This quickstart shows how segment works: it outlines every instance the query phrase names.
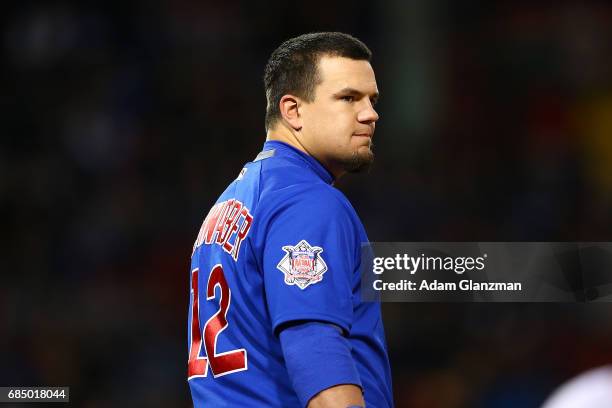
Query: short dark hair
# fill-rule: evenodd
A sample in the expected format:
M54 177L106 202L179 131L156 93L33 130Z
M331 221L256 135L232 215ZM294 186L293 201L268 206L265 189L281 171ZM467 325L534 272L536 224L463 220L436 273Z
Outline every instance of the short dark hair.
M301 35L290 39L282 43L271 55L265 68L264 77L264 83L267 103L265 123L266 131L281 117L279 105L282 96L289 93L299 97L311 103L314 99L316 85L321 81L317 68L320 57L325 55L343 57L358 60L371 60L372 53L366 45L356 38L348 34L337 32L319 32Z

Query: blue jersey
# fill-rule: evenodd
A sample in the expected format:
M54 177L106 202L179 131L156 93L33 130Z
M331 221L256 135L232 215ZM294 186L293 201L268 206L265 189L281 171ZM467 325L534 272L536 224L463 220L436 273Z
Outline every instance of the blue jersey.
M194 245L191 267L191 289L188 330L189 351L188 380L195 407L300 407L286 368L277 329L290 321L322 321L337 325L346 333L364 391L367 407L392 407L391 378L379 303L360 301L360 283L361 243L368 241L363 225L345 196L332 185L333 177L316 159L282 142L268 141L255 160L245 165L236 180L230 184L206 216Z

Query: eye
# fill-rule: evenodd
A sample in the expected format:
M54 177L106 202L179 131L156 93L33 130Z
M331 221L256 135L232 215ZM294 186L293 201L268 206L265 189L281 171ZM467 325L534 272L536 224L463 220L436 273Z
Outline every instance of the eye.
M339 99L349 102L353 102L355 98L353 97L355 96L347 95L345 96L343 96Z

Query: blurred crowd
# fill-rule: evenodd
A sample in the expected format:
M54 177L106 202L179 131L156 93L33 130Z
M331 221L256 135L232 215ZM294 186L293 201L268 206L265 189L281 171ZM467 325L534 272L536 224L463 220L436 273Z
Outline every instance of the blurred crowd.
M445 1L381 2L354 1L293 3L232 1L202 2L184 0L148 2L24 2L7 7L1 18L3 132L0 141L0 206L2 231L0 261L3 283L0 287L0 385L69 385L75 406L191 406L186 379L189 255L199 224L222 190L257 153L264 141L263 67L272 50L285 39L311 30L351 32L371 47L381 97L375 142L376 162L369 174L345 177L337 183L359 212L372 241L611 241L612 211L612 6L602 2L565 2L551 6L528 2ZM383 305L398 408L537 407L558 384L576 373L612 361L612 307L607 304L400 304Z

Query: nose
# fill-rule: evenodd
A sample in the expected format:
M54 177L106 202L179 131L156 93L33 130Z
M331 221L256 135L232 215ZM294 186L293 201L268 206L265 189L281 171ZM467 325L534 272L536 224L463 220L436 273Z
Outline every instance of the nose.
M362 123L368 123L366 124L375 123L379 118L379 116L375 109L370 101L368 101L367 106L358 113L357 120Z

